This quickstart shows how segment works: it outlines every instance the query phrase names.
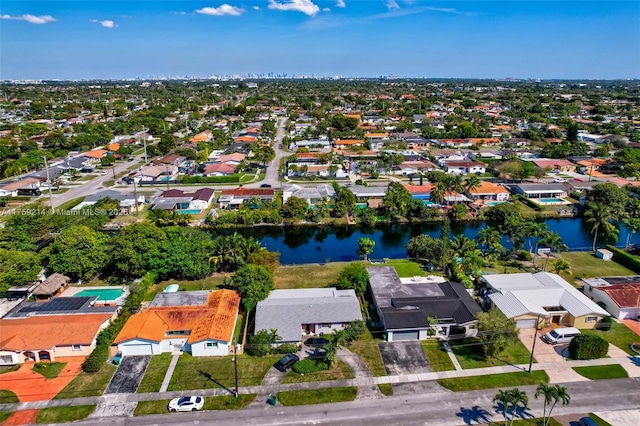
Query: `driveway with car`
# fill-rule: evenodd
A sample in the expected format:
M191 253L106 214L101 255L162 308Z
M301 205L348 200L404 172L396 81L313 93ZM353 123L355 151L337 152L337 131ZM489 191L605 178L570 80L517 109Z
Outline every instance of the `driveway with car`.
M135 393L143 377L152 356L124 356L121 361L116 372L104 393L106 394L123 393Z
M428 361L419 341L404 341L402 342L384 342L379 344L380 352L388 375L396 375L416 373L424 373L433 371Z

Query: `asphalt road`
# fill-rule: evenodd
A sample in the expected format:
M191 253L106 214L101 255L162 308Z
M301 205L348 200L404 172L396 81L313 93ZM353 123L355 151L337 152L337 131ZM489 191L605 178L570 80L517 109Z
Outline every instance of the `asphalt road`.
M426 394L342 403L292 407L262 407L231 411L220 411L158 415L130 418L116 418L92 419L73 423L73 425L186 425L195 424L254 425L296 425L300 424L327 425L422 425L426 424L440 426L486 423L501 420L502 414L491 400L497 394L495 390L439 394ZM587 412L632 409L640 408L640 379L619 379L565 384L572 398L569 406L555 406L554 414L574 414L579 417ZM535 386L519 387L529 394L531 409L524 412L523 417L537 417L542 415L542 401L534 399Z
M276 154L274 159L268 164L264 180L254 183L245 186L251 188L260 187L261 184L268 184L275 188L280 188L281 184L279 177L279 167L281 159L292 154L282 149L282 141L285 135L286 125L287 118L279 118L277 122L277 128L273 148Z

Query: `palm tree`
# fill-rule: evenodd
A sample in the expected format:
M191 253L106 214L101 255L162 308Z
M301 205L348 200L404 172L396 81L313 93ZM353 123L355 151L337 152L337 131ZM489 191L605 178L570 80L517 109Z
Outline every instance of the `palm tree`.
M481 246L485 248L485 253L491 250L497 250L502 248L501 243L501 235L499 231L492 227L488 226L480 230L476 238L476 239Z
M473 191L477 189L481 186L481 181L479 177L474 174L470 174L465 177L464 183L465 189L469 192Z
M499 390L497 394L494 397L492 401L501 405L502 405L502 409L505 422L505 426L508 420L507 418L508 412L513 400L510 391L503 390Z
M432 187L430 194L430 200L432 203L439 204L443 204L445 199L445 194L446 190L442 182L438 182L434 187Z
M528 397L525 391L521 391L517 388L512 388L509 392L511 396L511 401L513 408L511 415L510 425L513 425L514 419L520 405L522 405L523 409L527 409L528 403Z
M556 389L554 397L554 401L549 411L549 420L553 410L558 402L561 402L561 405L565 405L569 404L571 400L571 396L567 392L566 388L559 385L554 386ZM550 423L548 419L547 424Z
M559 385L551 386L544 384L540 384L537 388L535 395L536 400L542 394L544 397L543 426L547 426L550 421L553 409L558 402L561 402L563 406L569 404L571 399L570 395L567 393L566 388ZM549 404L552 404L548 414L546 413L546 409Z
M552 262L552 269L554 273L559 274L563 272L564 272L570 275L572 274L570 263L567 260L560 258Z
M478 248L475 241L470 239L464 235L457 235L451 242L450 248L451 248L455 257L459 257L464 258L466 254Z
M617 239L619 231L611 222L616 219L616 216L612 214L611 210L607 205L600 203L596 204L590 205L585 213L585 217L587 217L586 223L591 225L591 233L594 234L593 245L593 251L596 252L596 241L599 233L604 234L607 238L613 236Z
M528 227L528 232L529 236L533 237L535 242L533 257L533 263L534 267L536 263L535 263L537 255L538 246L540 239L544 237L544 235L548 232L548 228L545 223L535 222L531 222Z
M448 185L448 189L450 193L454 192L460 194L464 193L465 187L465 181L462 175L456 174L458 175L453 175L453 177L449 180Z
M568 250L568 246L562 242L563 240L558 233L552 231L548 231L542 238L541 243L549 247L552 252L560 252ZM546 270L547 263L549 259L549 256L547 256L543 270L547 271Z
M629 250L631 237L640 230L640 218L634 217L629 217L624 219L624 223L628 230L627 240L625 246L628 251L628 248Z

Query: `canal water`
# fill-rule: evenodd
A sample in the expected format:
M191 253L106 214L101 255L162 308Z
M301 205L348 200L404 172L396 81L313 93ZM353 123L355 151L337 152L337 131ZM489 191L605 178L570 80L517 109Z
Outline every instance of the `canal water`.
M385 224L372 229L364 229L356 226L344 227L258 227L237 229L236 231L245 236L250 236L260 241L268 250L281 252L281 264L322 263L332 261L350 261L358 258L356 252L359 239L365 237L375 240L375 248L370 257L375 259L390 258L406 258L407 254L405 248L410 238L417 235L426 234L437 238L440 234L441 223L419 224ZM564 218L544 220L549 229L559 234L571 251L586 251L591 250L593 238L588 225L580 218ZM462 234L474 239L482 228L487 227L485 222L466 222L451 225L451 237ZM629 231L621 225L619 241L614 245L624 246ZM634 243L640 239L640 235L634 235L630 243ZM535 244L532 240L525 243L525 249ZM606 242L598 239L598 247L603 247ZM503 245L509 247L508 241L503 237Z

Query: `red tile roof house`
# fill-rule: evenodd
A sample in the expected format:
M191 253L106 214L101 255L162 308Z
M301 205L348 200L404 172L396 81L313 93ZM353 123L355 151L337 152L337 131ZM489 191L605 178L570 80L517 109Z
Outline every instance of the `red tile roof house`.
M264 201L273 201L275 193L274 189L263 188L257 189L250 189L241 187L235 189L223 190L220 197L218 198L218 202L221 209L239 208L243 204L247 203L254 197L259 198Z
M153 209L158 208L164 210L204 210L208 208L214 197L215 190L211 188L202 188L192 192L187 192L177 189L173 189L165 191L155 200Z
M568 160L560 159L536 159L532 161L536 166L542 169L546 169L548 167L552 170L558 170L561 172L574 172L576 168L576 164L573 163Z
M640 318L640 276L624 276L620 277L608 277L602 278L582 279L585 283L583 293L603 307L614 317L618 319L635 319Z
M238 165L236 164L224 162L217 162L215 163L211 163L206 165L202 173L203 176L229 176L234 174Z
M149 308L130 317L125 325L114 341L123 355L154 355L166 352L182 351L189 352L194 356L224 356L229 354L240 303L240 296L236 291L226 290L165 293L157 294Z

